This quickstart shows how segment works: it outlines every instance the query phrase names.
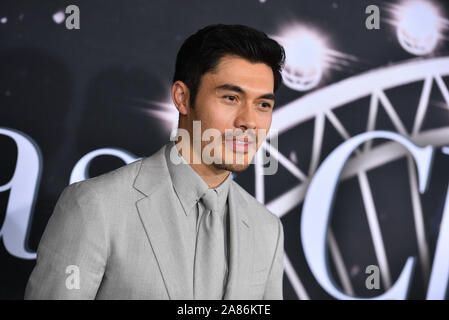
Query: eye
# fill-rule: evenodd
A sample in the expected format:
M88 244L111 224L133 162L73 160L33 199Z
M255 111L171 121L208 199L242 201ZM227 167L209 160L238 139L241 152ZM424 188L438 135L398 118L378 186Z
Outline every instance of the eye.
M267 108L267 109L271 108L271 104L270 104L266 102L261 102L260 104L263 108Z
M223 98L228 101L231 102L235 102L237 101L237 97L235 96L230 95L232 96L227 95L229 96L224 96Z

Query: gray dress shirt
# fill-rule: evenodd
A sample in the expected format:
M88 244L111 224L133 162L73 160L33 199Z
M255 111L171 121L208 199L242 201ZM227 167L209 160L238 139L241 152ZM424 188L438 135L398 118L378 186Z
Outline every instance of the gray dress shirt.
M174 189L184 211L176 213L177 217L181 220L186 232L192 235L189 239L193 239L191 243L186 245L191 249L189 255L191 264L193 267L195 256L195 241L201 217L206 211L200 199L209 187L179 153L173 141L166 149L165 156L168 168ZM229 258L228 252L229 244L229 224L228 203L227 203L229 187L232 177L230 173L229 176L218 186L214 189L218 195L218 207L222 214L223 218L225 249L225 268L224 281L222 290L223 295L226 288ZM171 161L171 155L175 161ZM192 283L193 281L193 273L192 275Z

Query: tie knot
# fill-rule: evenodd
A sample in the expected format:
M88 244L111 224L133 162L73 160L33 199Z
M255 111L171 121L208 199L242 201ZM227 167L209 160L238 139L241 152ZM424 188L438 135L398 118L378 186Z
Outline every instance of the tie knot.
M202 201L206 209L210 210L213 212L217 211L218 207L218 197L217 193L214 189L210 189L210 187L204 194L201 198Z

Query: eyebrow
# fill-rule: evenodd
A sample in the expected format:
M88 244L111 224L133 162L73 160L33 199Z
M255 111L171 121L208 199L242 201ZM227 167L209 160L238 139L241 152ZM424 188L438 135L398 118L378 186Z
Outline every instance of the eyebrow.
M236 92L244 94L246 94L246 93L240 86L229 84L224 84L217 87L216 88L216 89L221 90L227 90ZM258 97L260 99L276 100L274 94L270 93L266 93Z

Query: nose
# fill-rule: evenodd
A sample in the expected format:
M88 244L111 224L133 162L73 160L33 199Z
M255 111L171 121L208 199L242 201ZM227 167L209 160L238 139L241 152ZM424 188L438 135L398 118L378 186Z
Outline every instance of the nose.
M243 107L242 107L240 111L235 119L235 127L245 131L249 129L256 129L256 112L252 106L248 105Z

